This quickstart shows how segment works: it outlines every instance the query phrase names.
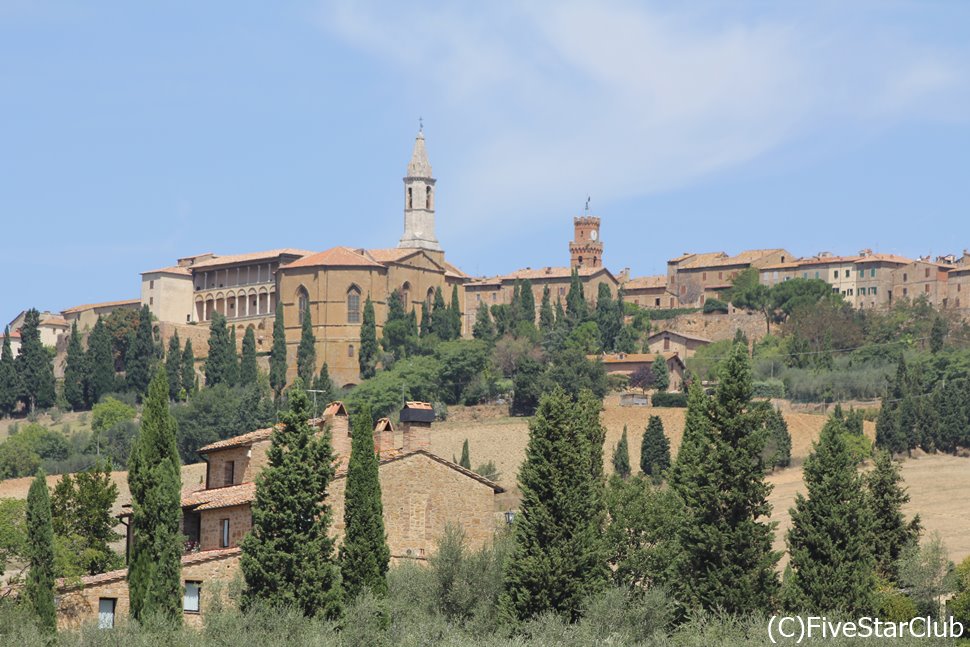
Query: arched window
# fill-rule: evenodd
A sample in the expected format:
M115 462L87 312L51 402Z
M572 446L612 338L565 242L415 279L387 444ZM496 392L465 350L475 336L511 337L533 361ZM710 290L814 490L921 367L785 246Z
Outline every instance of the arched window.
M434 299L434 292L435 292L433 288L429 288L427 292L426 298L426 302L429 306L433 303Z
M411 286L409 282L405 282L402 286L400 292L401 299L405 310L408 310L410 301Z
M308 312L309 304L309 296L307 291L302 285L297 292L297 301L299 317L300 322L302 323L304 314ZM261 307L259 311L262 311Z
M354 347L351 343L351 345L348 345L348 349L347 351L348 357L354 357Z
M578 264L581 265L582 265L583 261L583 257L581 256L579 256L578 259Z
M413 199L412 192L412 188L408 186L407 191L407 208L410 209L412 208Z
M347 296L347 323L360 323L360 290L356 286L352 286L348 289Z
M429 185L426 189L426 208L430 210L433 208L432 203L432 189Z

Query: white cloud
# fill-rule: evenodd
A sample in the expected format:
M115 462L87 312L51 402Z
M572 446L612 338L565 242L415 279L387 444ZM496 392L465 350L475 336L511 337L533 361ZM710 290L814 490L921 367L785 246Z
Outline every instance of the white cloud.
M812 21L804 17L732 18L687 12L665 12L619 2L566 2L490 3L487 10L445 4L431 8L407 3L378 8L354 3L327 5L323 23L340 38L401 70L407 77L412 102L435 105L448 123L436 124L435 133L461 137L462 160L448 171L463 213L498 215L488 207L496 187L522 209L576 203L589 191L602 200L619 199L673 188L752 160L812 131L932 115L936 105L965 95L965 80L958 72L960 61L894 34L881 34L876 25L833 17Z

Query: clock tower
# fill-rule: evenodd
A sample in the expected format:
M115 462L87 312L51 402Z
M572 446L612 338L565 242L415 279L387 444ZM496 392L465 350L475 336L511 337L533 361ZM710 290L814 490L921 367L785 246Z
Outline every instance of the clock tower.
M602 267L603 244L599 237L600 218L593 216L574 217L574 239L569 243L570 259L571 268L586 267Z

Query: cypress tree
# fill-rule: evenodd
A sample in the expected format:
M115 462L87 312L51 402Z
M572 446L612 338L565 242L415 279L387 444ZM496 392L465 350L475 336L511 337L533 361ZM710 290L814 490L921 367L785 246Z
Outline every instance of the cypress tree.
M128 579L131 614L137 620L155 616L179 624L182 618L182 593L181 570L182 535L180 530L181 510L180 504L181 486L180 460L176 446L176 422L169 409L169 391L165 371L160 366L151 382L145 402L140 429L133 446L129 460L128 482L132 500L131 532L132 540Z
M518 322L522 319L521 310L521 280L515 279L513 286L513 291L511 300L508 306L509 314L509 318L511 323L509 327L514 331Z
M766 414L765 422L766 434L766 443L762 455L766 466L772 469L776 467L788 467L791 462L791 448L792 442L788 427L783 415L777 408L772 408Z
M255 499L252 507L253 527L242 543L241 567L245 580L242 602L245 610L260 601L275 606L295 606L307 616L336 617L340 612L342 597L339 569L334 556L334 542L328 535L332 512L326 501L330 483L334 475L334 458L329 434L316 434L308 423L309 402L301 380L297 379L289 391L289 409L280 414L281 424L273 433L268 455L268 464L258 476Z
M360 330L360 341L358 354L360 375L364 380L376 375L376 366L378 358L378 345L376 333L376 323L374 307L369 294L364 305L362 322Z
M442 291L439 285L434 292L433 303L430 314L430 326L431 332L435 334L442 340L447 340L451 339L452 325L450 314L446 307Z
M670 382L670 375L666 360L660 353L652 364L651 368L654 378L653 385L658 391L663 392L669 388Z
M490 314L488 305L482 302L479 306L476 316L476 321L474 325L472 333L474 338L484 341L489 342L493 340L495 336L495 329Z
M101 317L99 316L88 338L87 359L88 369L87 399L93 405L100 401L101 397L115 389L116 376L114 355L111 336Z
M316 339L313 332L309 308L301 316L301 336L297 351L297 376L300 377L304 385L312 383L313 376L316 371Z
M187 339L182 353L181 366L181 385L185 392L187 397L191 396L196 390L195 357L191 339Z
M534 293L531 281L527 278L522 282L520 297L520 320L535 326L536 310Z
M380 343L385 352L393 355L394 359L402 359L409 354L409 349L414 343L414 339L417 335L416 325L413 321L413 312L410 314L405 311L404 305L399 291L395 290L389 294L387 303L388 313L383 329Z
M4 329L3 345L0 351L0 416L9 415L14 412L21 391L15 362L12 351L9 326Z
M421 313L419 329L419 333L420 337L425 337L431 333L432 325L432 321L430 311L431 305L427 300L421 304Z
M632 326L625 325L620 328L620 332L617 336L614 351L620 353L635 353L637 350L638 335Z
M664 431L662 420L657 416L650 416L641 441L640 469L643 474L659 478L669 469L671 464L670 445Z
M227 362L228 378L226 383L230 386L235 386L239 384L239 359L237 350L236 329L235 325L229 324L230 335L228 361Z
M557 297L557 302L555 312L555 326L557 327L568 328L568 323L562 301L561 297Z
M750 402L753 389L747 352L738 344L722 366L714 399L708 400L697 386L692 387L688 402L687 422L681 449L670 482L684 502L685 521L677 535L682 551L674 568L678 599L690 606L722 610L729 613L744 614L771 609L779 587L775 568L779 555L772 551L773 525L762 520L770 517L771 507L767 500L771 488L764 480L765 471L760 456L764 442L762 408Z
M579 392L576 404L576 423L587 438L586 446L589 452L591 475L594 483L599 491L604 483L604 446L606 431L600 420L600 414L603 408L602 400L588 389L584 389ZM602 493L597 491L597 495Z
M150 309L144 304L139 314L138 324L135 330L125 358L126 381L128 389L139 396L143 396L147 391L154 370L155 346Z
M844 428L840 421L831 417L824 427L811 455L805 460L804 475L808 498L798 493L791 511L792 525L787 534L792 570L791 592L793 598L788 602L800 609L839 610L849 614L865 614L872 610L875 587L873 549L873 519L868 504L862 478L857 472L856 463L845 443Z
M63 387L64 396L73 410L77 411L88 407L85 391L86 375L86 365L85 356L75 319L72 325L67 351Z
M318 405L323 408L335 399L336 390L329 373L328 363L324 362L318 375L313 384L313 388L317 393ZM317 415L318 411L313 413Z
M287 363L287 348L282 304L278 304L276 310L273 329L273 342L270 357L270 366L269 375L270 385L274 391L274 399L278 401L286 385Z
M908 375L907 367L904 359L901 355L898 361L895 377L890 381L886 396L883 398L876 424L876 445L893 453L899 453L907 449L906 435L901 425L900 418L900 406L907 393Z
M462 335L462 314L459 299L458 289L457 285L453 285L452 290L451 299L448 312L451 323L451 329L449 339L460 339Z
M555 324L555 314L551 302L551 294L548 285L544 287L540 308L539 317L539 329L544 333L550 332Z
M901 508L911 500L906 490L901 484L902 480L899 467L888 451L878 451L875 456L875 464L873 470L865 478L869 506L874 520L872 545L877 571L892 582L898 581L898 562L905 549L917 544L922 529L919 514L907 523Z
M55 383L52 358L41 342L39 328L40 318L37 309L31 309L26 312L24 323L20 331L21 337L21 347L15 362L25 402L29 411L33 411L37 408L47 409L55 403Z
M256 346L254 328L250 325L246 330L242 344L242 350L239 374L239 384L245 386L256 384L258 380L258 371L256 353Z
M598 293L596 305L596 320L600 333L602 345L605 352L610 352L614 350L617 337L622 326L622 320L618 321L616 315L617 311L610 287L605 283L599 283L598 288Z
M566 301L566 320L570 329L586 321L589 317L588 308L584 292L582 283L576 268L572 270L570 285Z
M379 474L379 461L375 449L373 435L373 421L370 408L364 405L353 419L351 454L348 465L345 502L345 518L346 528L345 539L340 551L340 563L345 594L351 599L368 590L377 595L384 595L387 591L386 573L388 569L390 553L386 540Z
M182 359L181 346L177 331L170 338L165 360L165 369L169 387L169 397L171 401L178 401L183 388L182 381Z
M627 431L625 424L623 430L621 437L614 450L612 460L614 471L617 475L624 479L629 477L631 473L631 469L629 451Z
M502 611L510 617L525 620L546 612L558 612L574 620L579 617L584 599L601 588L607 579L606 557L602 540L602 502L589 494L598 490L590 469L589 433L578 424L577 406L561 388L555 387L553 391L543 396L535 416L530 423L530 436L525 459L518 477L522 498L520 510L513 527L514 545L506 563Z
M970 384L965 378L948 380L939 387L934 395L933 403L938 415L938 429L937 434L939 446L943 451L952 452L959 446L965 446L969 445L968 430L970 426L970 399L964 395L970 393Z
M40 628L46 632L53 633L56 629L56 613L54 597L55 571L54 556L54 541L52 525L50 496L46 482L46 476L41 470L32 482L28 493L26 513L27 546L29 569L25 590L25 599Z
M463 442L461 457L458 463L460 466L470 470L471 466L469 448L469 442L467 438Z
M210 387L220 384L232 386L233 365L235 361L235 351L225 317L220 312L214 312L210 324L209 347L205 365L205 386Z

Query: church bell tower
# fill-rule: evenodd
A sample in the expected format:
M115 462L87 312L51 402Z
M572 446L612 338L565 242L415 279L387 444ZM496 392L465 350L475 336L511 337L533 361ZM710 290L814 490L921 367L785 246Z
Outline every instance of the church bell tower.
M417 134L410 162L407 167L407 174L403 179L405 187L404 233L398 245L399 248L415 248L436 251L443 251L435 235L435 220L434 203L435 180L432 176L432 169L427 155L422 126Z

